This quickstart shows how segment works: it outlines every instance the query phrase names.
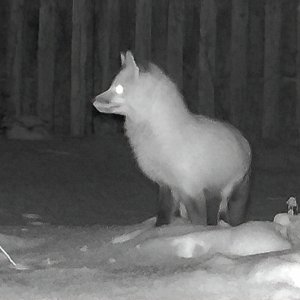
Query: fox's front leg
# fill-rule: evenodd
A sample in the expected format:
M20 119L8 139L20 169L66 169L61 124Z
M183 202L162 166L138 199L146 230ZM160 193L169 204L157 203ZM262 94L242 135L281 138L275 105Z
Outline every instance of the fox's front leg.
M174 216L179 216L180 212L179 211L179 204L177 200L173 197L171 189L169 188L165 185L160 185L159 187L158 204L159 207L157 217L156 226L160 226L169 224L171 223Z
M196 198L187 195L181 194L180 195L180 202L183 203L186 209L187 213L189 219L193 225L207 225L207 207L206 198L204 192L201 192Z

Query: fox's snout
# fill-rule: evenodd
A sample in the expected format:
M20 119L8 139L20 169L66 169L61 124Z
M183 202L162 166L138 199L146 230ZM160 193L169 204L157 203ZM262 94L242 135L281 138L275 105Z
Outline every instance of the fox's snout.
M104 113L108 113L123 114L123 110L122 108L124 101L125 100L121 98L116 96L110 89L100 94L91 100L92 103L95 108L100 112Z
M111 108L112 108L111 103L111 99L102 94L104 94L105 93L98 95L91 100L91 101L93 105L99 112L106 113L112 113Z
M95 97L91 100L92 104L97 105L97 103L100 104L110 104L111 101L110 100L112 99L102 96L102 94L101 94Z

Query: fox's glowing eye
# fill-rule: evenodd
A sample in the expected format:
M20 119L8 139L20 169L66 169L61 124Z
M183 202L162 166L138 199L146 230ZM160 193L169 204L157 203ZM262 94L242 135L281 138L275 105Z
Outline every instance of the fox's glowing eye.
M123 86L120 84L118 84L115 88L115 92L120 95L123 94L124 90Z

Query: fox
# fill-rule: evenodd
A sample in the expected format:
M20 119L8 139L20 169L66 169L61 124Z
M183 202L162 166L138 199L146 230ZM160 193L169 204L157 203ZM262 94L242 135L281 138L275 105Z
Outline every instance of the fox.
M124 124L124 132L128 139L138 165L144 174L159 186L156 226L171 224L178 217L187 217L191 224L198 225L216 225L222 220L234 227L245 221L249 192L252 153L249 143L238 129L227 123L199 114L193 114L188 108L182 95L175 84L159 67L152 63L146 68L138 67L130 50L121 54L121 69L107 90L92 99L93 106L101 113L124 115L125 119Z

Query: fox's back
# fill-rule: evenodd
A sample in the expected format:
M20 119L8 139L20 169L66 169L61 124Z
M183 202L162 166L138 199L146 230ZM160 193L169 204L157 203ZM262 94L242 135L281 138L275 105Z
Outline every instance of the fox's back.
M234 174L241 177L249 167L251 159L251 153L250 148L247 142L237 130L234 130L227 125L201 116L190 115L190 119L187 119L172 131L166 131L154 132L150 126L146 123L135 128L131 128L127 133L131 143L139 165L143 172L154 181L166 184L170 186L181 186L189 193L197 193L198 189L203 186L213 186L222 189Z

